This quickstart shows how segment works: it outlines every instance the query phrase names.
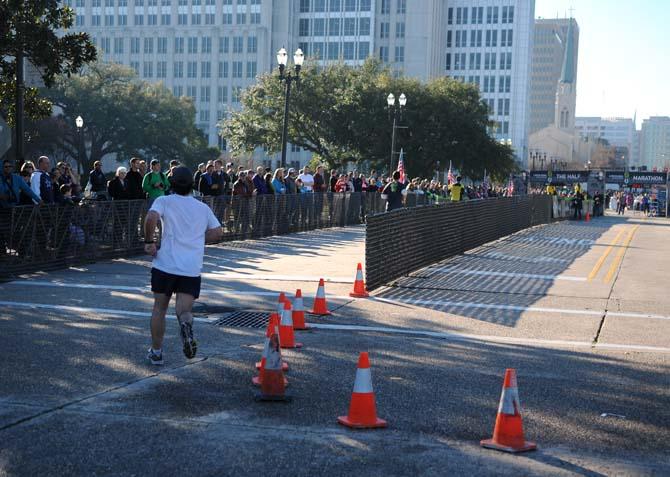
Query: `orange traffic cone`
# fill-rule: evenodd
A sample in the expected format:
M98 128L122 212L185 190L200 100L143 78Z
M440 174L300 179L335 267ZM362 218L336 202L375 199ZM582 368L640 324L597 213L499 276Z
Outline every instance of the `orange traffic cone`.
M382 428L387 426L387 422L377 417L376 413L375 398L372 386L371 374L368 353L366 352L361 352L359 358L355 381L348 415L338 417L338 423L348 427L360 429L369 428Z
M524 437L516 374L515 369L507 369L505 375L502 393L500 401L493 435L492 439L479 441L481 446L506 452L515 453L537 449L536 443L525 441Z
M260 383L261 389L260 393L256 395L256 400L261 401L289 401L292 397L285 395L285 378L282 371L282 362L280 346L279 325L276 319L273 322L272 331L269 340L265 362L262 373L262 378Z
M269 337L272 331L273 327L272 320L276 319L279 324L280 318L280 314L274 312L270 314L270 316L266 330L266 337L270 338ZM267 357L264 354L261 361L255 363L255 367L258 371L263 367L263 358ZM286 361L282 361L282 370L287 373L290 367ZM283 307L282 310L283 313Z
M310 328L306 325L305 320L304 308L302 296L301 289L297 289L296 292L293 304L292 313L293 326L294 330L309 330Z
M319 284L316 295L314 301L313 308L310 314L319 315L331 315L331 312L327 310L327 305L325 295L325 289L324 280L320 278Z
M278 299L277 306L277 312L280 317L283 311L283 304L288 301L284 293L285 292L280 292Z
M588 222L591 220L590 212L587 211L585 218L585 221Z
M291 306L290 302L285 302L280 324L279 328L281 347L284 348L301 348L303 343L296 343L295 338L292 317Z
M261 385L263 378L265 365L269 351L270 339L272 332L274 328L279 326L279 318L276 313L272 313L270 318L266 332L266 337L261 361L257 365L257 369L259 369L259 375L252 378L252 383L257 386ZM284 376L284 382L285 386L288 386L288 380ZM288 365L283 361L282 371L284 364L288 369Z
M355 281L353 291L349 294L351 297L362 298L368 297L369 295L366 289L363 276L361 263L358 263Z

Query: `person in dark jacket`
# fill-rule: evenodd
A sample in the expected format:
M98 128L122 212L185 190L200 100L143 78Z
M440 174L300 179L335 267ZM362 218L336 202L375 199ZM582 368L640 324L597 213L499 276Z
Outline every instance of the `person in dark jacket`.
M214 183L213 175L214 169L214 164L207 164L205 173L201 175L198 186L198 190L205 196L212 196L216 195L216 191L213 187Z
M130 170L127 172L126 179L128 191L128 200L137 200L145 198L145 193L142 187L143 176L141 174L139 167L140 158L134 157L130 159Z
M129 192L128 183L126 178L127 174L127 169L124 167L118 167L116 173L115 177L109 182L107 187L107 191L110 197L114 200L129 200Z
M89 177L89 182L91 185L91 192L96 193L98 198L106 198L107 184L107 180L102 170L102 165L100 161L95 161L94 165L94 169L90 172Z

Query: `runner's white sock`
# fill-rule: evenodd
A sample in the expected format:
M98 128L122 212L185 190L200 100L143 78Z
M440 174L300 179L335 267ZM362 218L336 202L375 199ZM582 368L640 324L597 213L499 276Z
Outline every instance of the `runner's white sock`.
M156 355L161 355L162 353L162 349L153 349L152 347L152 352Z

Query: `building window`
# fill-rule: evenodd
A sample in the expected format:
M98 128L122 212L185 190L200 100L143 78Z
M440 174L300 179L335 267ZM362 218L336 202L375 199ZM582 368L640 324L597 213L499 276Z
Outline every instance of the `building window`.
M390 0L381 0L381 9L380 13L383 14L390 14Z
M243 65L242 61L236 61L232 62L232 66L233 64L232 77L235 78L242 78L243 72Z
M346 60L354 60L355 58L355 43L353 42L344 42L343 45L343 59Z
M183 86L179 85L175 85L172 90L175 97L181 97L183 94Z
M158 63L157 61L157 69L156 67L157 73L157 78L166 78L167 76L167 62L163 61L159 61Z
M309 36L309 28L310 20L301 18L299 21L299 36L306 37L304 36Z
M118 15L117 20L117 25L122 26L126 26L127 24L127 15L123 14L122 15Z
M504 25L506 23L510 24L513 23L514 17L514 6L504 7L506 6L502 7L502 17L501 21Z
M101 41L101 48L103 52L103 53L107 54L111 52L110 43L110 39L106 37L102 37L100 41Z
M153 54L153 38L144 38L144 54Z
M261 14L257 12L253 13L254 12L250 13L250 24L260 24L261 22Z
M191 17L191 24L194 25L200 25L201 23L201 14L197 13L199 14L192 14Z
M384 62L388 62L389 60L389 48L384 46L383 46L379 48L380 58L380 60Z
M198 50L198 38L196 37L189 37L188 40L188 53L191 54L196 54Z
M315 12L324 12L325 10L325 0L313 0L313 7Z
M242 88L238 86L232 88L232 102L235 103L239 103L241 98L242 92Z
M200 98L200 102L207 103L211 102L210 101L210 87L208 86L202 86L200 92L201 90Z
M220 37L219 40L219 53L228 53L229 51L229 38L227 37Z
M232 18L232 13L223 13L222 18L222 24L227 25L229 25L233 23Z
M370 42L364 41L365 42L360 42L358 46L358 56L359 60L365 60L370 54Z
M448 32L447 30L447 35L446 44L447 48L451 48L452 46L452 32L450 29Z
M330 18L328 24L329 22L329 35L332 36L339 36L341 35L340 30L340 19L338 18Z
M446 70L451 70L451 53L447 53L446 56Z
M157 25L157 15L155 14L151 14L147 15L147 24L151 26L153 26Z
M246 66L247 72L246 70L247 76L247 78L255 78L257 74L257 62L255 61L249 61Z
M204 78L210 78L211 76L211 63L208 61L204 62L201 62L201 77Z
M250 53L257 53L257 37L255 36L249 36L247 40L247 52Z
M395 34L396 38L405 38L405 23L403 22L400 22L396 23L396 29Z
M300 0L300 12L303 13L308 13L310 10L310 0Z
M366 12L371 10L371 0L359 0L359 10L362 12Z
M497 54L495 53L485 53L485 64L484 69L487 70L492 70L496 69L496 64Z
M339 56L339 43L333 42L329 42L328 44L327 59L330 60L337 60Z
M176 37L174 40L174 53L177 54L183 54L184 52L184 38L182 37Z
M157 53L160 54L167 54L167 38L165 37L160 37L158 38L157 39Z
M139 54L140 52L140 38L136 37L132 37L130 40L130 53L133 54Z
M329 9L330 12L340 12L341 10L341 4L340 0L330 0L329 5L330 8Z
M449 7L448 10L448 23L449 25L453 24L453 7Z
M205 25L213 25L215 22L215 14L213 13L206 13L205 16Z
M218 65L218 74L219 78L228 78L228 70L229 72L228 63L226 62L219 62Z
M197 87L193 85L187 85L187 87L186 96L189 97L195 102L197 98Z
M362 36L369 36L370 34L370 19L369 17L359 18L359 35Z
M343 27L344 29L344 33L343 31L344 36L355 36L356 32L356 19L354 18L345 18ZM387 27L387 32L388 30L388 23L386 23Z
M345 0L344 7L345 11L349 12L353 12L356 11L356 0Z
M313 35L316 36L324 36L325 34L325 20L322 18L318 18L313 20Z
M131 61L130 64L130 66L134 71L136 75L139 75L139 62L135 61Z
M237 36L233 38L233 53L242 53L243 51L243 44L244 38L241 36Z
M203 37L201 43L201 52L204 53L211 53L211 49L212 43L211 37Z
M395 49L394 61L397 63L403 63L404 61L404 46L396 46Z
M178 14L178 25L186 25L188 22L188 15L186 14Z
M406 12L406 0L397 0L397 8L396 13L399 14L405 14Z
M143 76L146 78L152 78L153 76L153 63L151 62L144 62L143 67Z
M115 38L114 41L114 53L117 54L123 54L124 52L124 38Z
M217 89L217 101L219 104L223 104L227 103L228 99L228 97L227 86L219 86Z
M239 11L236 15L236 24L239 25L244 25L246 22L246 13L239 13Z
M173 67L173 76L176 78L182 78L183 76L183 62L181 61L177 61L179 62L174 62Z
M196 78L197 76L197 62L193 61L189 61L188 63L187 61L187 77L190 78Z

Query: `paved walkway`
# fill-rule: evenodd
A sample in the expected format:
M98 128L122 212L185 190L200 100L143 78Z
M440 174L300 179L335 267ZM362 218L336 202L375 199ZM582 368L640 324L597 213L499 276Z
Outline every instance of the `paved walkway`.
M669 475L670 410L670 300L663 277L670 264L667 251L670 223L662 219L602 217L589 223L562 222L525 231L414 273L376 292L372 299L349 299L357 262L364 262L364 228L327 230L208 248L196 333L201 343L198 357L190 362L181 355L176 325L169 322L164 369L154 369L144 362L151 298L147 288L149 263L141 257L34 275L0 285L0 324L5 338L0 357L0 475L170 475L188 470L199 475L408 475L444 475L448 473L550 475ZM293 403L262 405L253 401L252 364L261 356L262 330L214 326L230 310L271 310L278 292L302 289L308 308L321 276L328 279L326 289L333 317L308 319L319 328L299 335L306 348L285 353ZM538 442L541 451L523 456L510 456L478 448L478 441L492 433L504 368L517 367L527 436ZM370 351L379 416L389 420L389 430L355 433L337 426L335 417L346 413L359 351Z

